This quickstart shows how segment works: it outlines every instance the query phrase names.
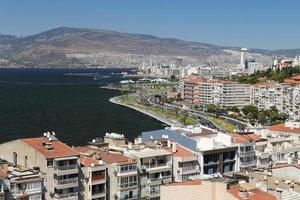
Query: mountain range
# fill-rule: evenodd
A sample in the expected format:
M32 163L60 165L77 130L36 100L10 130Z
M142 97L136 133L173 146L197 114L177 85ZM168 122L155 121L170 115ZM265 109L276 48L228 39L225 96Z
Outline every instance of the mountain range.
M192 64L217 66L231 66L236 65L239 61L239 47L231 47L221 46L204 43L187 41L171 38L161 38L150 35L140 34L124 33L115 31L96 29L60 27L34 35L24 37L20 37L8 35L0 35L0 66L25 66L52 67L71 66L75 67L92 66L106 66L110 67L117 66L137 66L143 63L150 64L160 63L167 64L174 62L178 57L182 58L185 64ZM264 49L250 49L251 55L259 62L266 65L271 63L272 56L281 55L292 57L300 53L300 49L262 50Z

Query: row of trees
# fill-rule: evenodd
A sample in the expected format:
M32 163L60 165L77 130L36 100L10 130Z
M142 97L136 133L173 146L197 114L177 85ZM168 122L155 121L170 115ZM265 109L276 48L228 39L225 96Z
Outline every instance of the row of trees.
M222 108L218 105L212 104L207 104L204 109L202 108L204 111L218 115L222 114L225 115L229 113L229 112L233 112L237 114L238 117L243 117L247 119L251 122L253 123L257 122L264 125L270 125L275 124L282 123L288 118L287 114L278 111L278 110L275 106L270 108L271 109L259 109L255 106L251 105L244 106L241 110L237 107L233 106L235 107Z
M275 70L268 68L267 70L261 71L257 71L250 75L246 75L233 77L233 79L239 82L240 83L256 84L259 80L259 78L265 78L268 80L272 80L280 83L284 81L284 79L289 78L295 75L296 74L300 74L300 66L296 66L298 67L287 67L280 70L279 68Z

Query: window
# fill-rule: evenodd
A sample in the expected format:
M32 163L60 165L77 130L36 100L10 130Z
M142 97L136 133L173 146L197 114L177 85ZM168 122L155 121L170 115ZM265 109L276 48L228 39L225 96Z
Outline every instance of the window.
M29 166L28 165L28 158L29 157L25 156L25 167Z
M121 166L120 169L121 172L131 171L135 171L136 169L136 165L123 165L125 166Z
M13 164L16 165L17 165L17 153L15 152L13 152Z
M53 159L49 159L48 161L47 159L47 166L49 167L53 166Z
M118 183L121 188L123 188L137 185L137 176L129 176L131 177L126 177L120 178L118 179Z
M156 185L154 186L150 186L150 194L156 194L160 192L160 185Z
M129 199L136 198L137 194L137 190L125 190L127 191L122 191L120 194L120 199L124 199L125 200Z

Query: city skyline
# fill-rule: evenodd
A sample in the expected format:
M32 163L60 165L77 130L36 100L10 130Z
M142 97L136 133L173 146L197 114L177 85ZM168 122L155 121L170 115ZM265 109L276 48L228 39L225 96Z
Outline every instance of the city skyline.
M166 1L159 1L143 2L134 0L125 2L119 1L100 2L96 1L82 2L60 1L42 2L34 0L24 2L10 1L3 1L0 10L0 33L22 36L31 35L57 27L65 26L70 27L82 27L115 30L123 32L149 34L161 37L167 37L227 46L233 46L268 49L280 49L299 48L300 39L298 37L300 30L296 25L300 14L296 11L300 3L293 0L286 2L276 2L268 0L263 2L259 1L251 1L251 3L247 3L234 0L230 1L222 2L189 1L184 3L180 1L172 1L172 5Z

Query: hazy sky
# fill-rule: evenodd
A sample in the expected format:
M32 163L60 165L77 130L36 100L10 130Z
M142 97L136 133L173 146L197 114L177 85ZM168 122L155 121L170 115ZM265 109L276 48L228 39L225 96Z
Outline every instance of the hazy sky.
M84 27L105 29L109 29L126 32L150 34L162 37L172 37L192 41L196 41L221 45L238 46L257 48L273 49L286 48L300 48L300 0L197 0L106 0L0 0L0 33L24 36L38 33L53 28L62 26L75 27Z

